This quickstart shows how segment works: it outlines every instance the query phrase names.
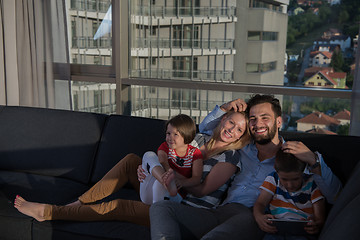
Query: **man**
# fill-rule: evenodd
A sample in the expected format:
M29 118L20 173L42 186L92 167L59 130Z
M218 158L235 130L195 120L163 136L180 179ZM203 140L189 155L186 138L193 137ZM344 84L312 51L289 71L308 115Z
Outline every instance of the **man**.
M252 208L259 194L259 188L268 174L274 171L274 162L277 149L282 148L285 152L293 154L299 159L309 164L308 171L314 174L314 179L322 192L329 202L333 202L342 185L339 180L325 163L319 153L314 153L301 142L291 141L285 142L279 135L279 129L282 123L280 102L271 95L258 95L253 96L246 104L241 98L224 104L220 107L216 106L214 110L209 114L199 126L200 132L211 134L214 127L224 113L231 110L240 111L247 109L249 120L249 129L253 139L252 143L239 150L242 169L236 176L228 190L228 194L222 205L214 209L204 209L194 208L181 204L165 201L154 204L150 207L151 230L152 239L252 239L259 239L263 238L263 233L258 227L252 213Z

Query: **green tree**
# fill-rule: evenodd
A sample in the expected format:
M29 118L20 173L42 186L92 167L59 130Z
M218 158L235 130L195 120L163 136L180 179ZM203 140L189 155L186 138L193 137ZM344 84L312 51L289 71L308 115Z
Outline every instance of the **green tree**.
M340 135L348 135L349 133L350 124L346 124L338 126L337 130L337 134Z
M319 16L320 20L324 22L327 21L327 20L331 14L332 12L331 8L327 5L322 5L319 9Z
M344 61L341 50L337 46L333 52L330 65L334 70L336 72L341 72L344 70L342 70L344 65Z
M348 21L349 19L349 14L346 10L342 10L339 15L338 19L338 23L341 24L342 24Z

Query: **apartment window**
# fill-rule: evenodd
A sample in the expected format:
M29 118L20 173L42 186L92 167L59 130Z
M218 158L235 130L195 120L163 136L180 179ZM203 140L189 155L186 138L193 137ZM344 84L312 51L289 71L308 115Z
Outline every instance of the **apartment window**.
M259 8L266 9L279 12L282 12L282 6L278 5L275 5L267 2L263 0L249 0L249 7L252 8Z
M262 64L261 71L262 72L267 72L273 70L277 69L276 68L276 62L269 62L271 63L266 63Z
M270 63L259 64L253 63L249 63L247 64L246 69L248 73L254 73L267 72L276 69L276 62L268 62Z
M278 39L278 33L276 32L262 32L262 36L263 36L262 40L265 41L277 41Z
M252 41L261 40L261 32L259 31L249 31L248 34L248 40Z
M269 32L253 31L249 31L248 34L248 40L251 41L277 41L278 39L278 33L276 32Z
M98 22L94 21L92 23L92 35L95 35L97 31L99 26Z
M151 61L152 61L152 65L156 65L157 59L156 58L152 58Z
M152 27L150 32L152 36L155 36L157 31L156 32L156 28L154 27Z
M148 89L151 89L148 91L152 94L155 94L156 92L156 87L152 87L152 86Z
M99 56L94 56L94 64L99 65L101 64L101 57Z
M246 65L246 71L249 73L256 73L260 72L260 66L259 64L249 63Z

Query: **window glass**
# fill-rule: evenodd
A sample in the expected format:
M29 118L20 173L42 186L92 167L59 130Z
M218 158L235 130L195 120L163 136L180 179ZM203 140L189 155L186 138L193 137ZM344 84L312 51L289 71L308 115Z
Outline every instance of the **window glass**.
M111 0L70 0L70 7L68 10L68 26L71 28L69 32L70 46L70 57L71 63L81 64L112 65L112 32L111 28L112 24Z
M248 40L261 40L261 32L257 31L249 31L248 34Z
M114 84L95 83L89 82L73 82L71 87L72 91L72 95L73 107L75 111L82 111L89 112L104 113L108 114L112 113L116 113L116 100L115 93L116 85Z

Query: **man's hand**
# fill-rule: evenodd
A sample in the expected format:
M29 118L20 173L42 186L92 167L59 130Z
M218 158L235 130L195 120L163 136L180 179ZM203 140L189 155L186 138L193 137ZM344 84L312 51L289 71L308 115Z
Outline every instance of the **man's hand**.
M225 111L223 112L229 112L227 111L234 110L236 112L240 112L245 111L247 106L246 102L242 99L239 98L229 102L225 103L224 104L220 106L221 110Z
M297 141L287 141L283 144L282 145L282 149L283 149L285 153L289 153L292 154L300 160L310 165L311 166L315 164L316 162L316 158L315 153L310 150L306 145L301 142Z

